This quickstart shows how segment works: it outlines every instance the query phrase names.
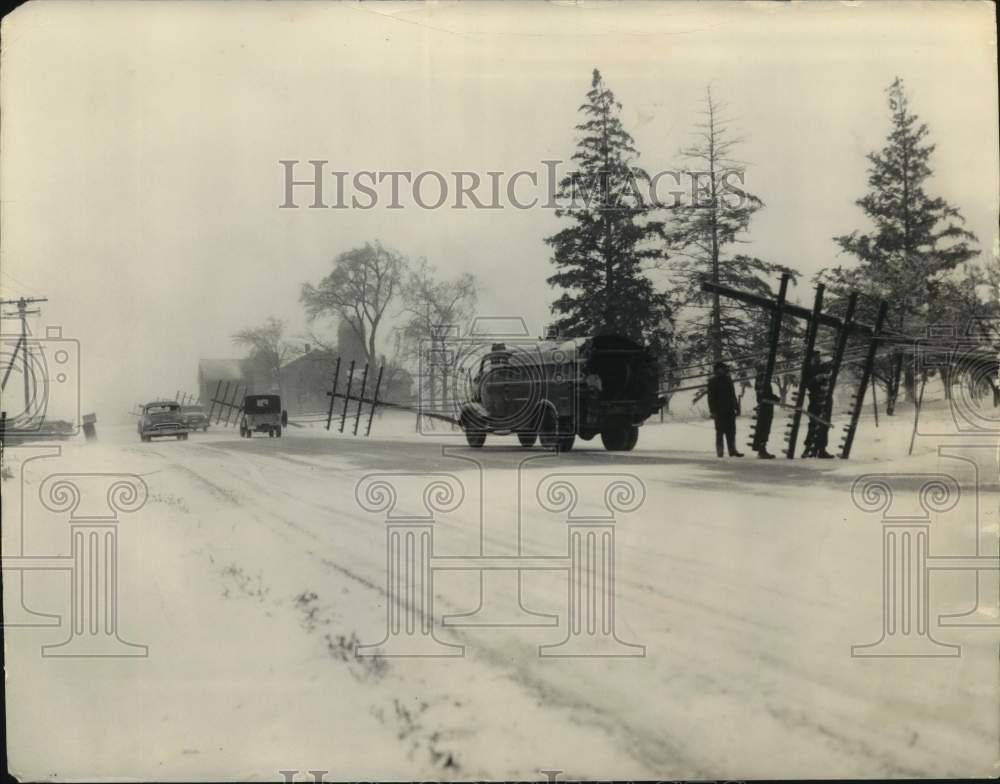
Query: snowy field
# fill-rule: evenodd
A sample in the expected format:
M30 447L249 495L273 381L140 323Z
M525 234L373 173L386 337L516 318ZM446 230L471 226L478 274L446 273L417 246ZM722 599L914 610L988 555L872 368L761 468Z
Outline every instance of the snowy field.
M695 418L644 425L634 453L606 453L597 439L560 456L516 447L515 438L490 437L484 450L469 450L454 433L417 434L412 416L389 414L376 420L370 440L293 425L282 439L242 439L220 427L182 441L140 442L132 426L98 425L99 441L68 440L52 458L50 446L9 448L5 456L3 554L68 555L68 517L39 505L40 484L52 473L133 473L148 485L148 501L119 522L118 622L121 639L148 646L148 657L58 658L41 655L41 646L62 642L70 634L70 579L67 571L4 572L5 618L32 621L20 608L61 616L62 626L5 629L10 769L20 776L58 780L113 778L281 780L280 770L328 771L327 779L544 779L546 769L567 778L687 778L996 776L998 754L997 573L937 570L929 579L930 632L938 642L960 646L960 655L942 658L864 658L852 656L852 646L878 641L882 626L882 534L880 514L864 513L851 501L851 483L863 473L952 475L963 491L953 511L931 515L931 555L997 555L999 489L995 439L918 437L908 458L913 408L904 405L896 418L864 418L850 462L715 457L711 422ZM539 648L565 639L568 597L566 571L524 572L520 602L534 612L558 616L558 626L441 626L441 616L477 609L478 571L442 571L433 578L436 638L465 647L461 658L356 657L355 645L380 642L386 635L386 517L360 507L354 489L369 473L393 473L403 508L431 473L451 475L462 487L457 509L436 515L434 555L512 554L519 509L522 556L566 556L566 515L543 509L535 489L549 473L581 474L579 514L601 514L600 474L633 474L645 494L641 507L615 516L615 626L620 641L645 646L645 655L625 658L540 658ZM917 513L919 478L897 476L893 513ZM926 426L949 430L948 405L938 400L926 407ZM770 449L779 451L785 419L776 418ZM498 580L489 599L513 601ZM745 445L750 420L742 418L737 438ZM955 626L939 616L965 614ZM959 456L938 453L948 443Z

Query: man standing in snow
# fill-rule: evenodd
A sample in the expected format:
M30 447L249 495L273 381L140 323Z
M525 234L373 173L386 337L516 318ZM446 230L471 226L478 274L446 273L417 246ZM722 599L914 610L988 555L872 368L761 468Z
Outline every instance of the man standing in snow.
M828 376L827 369L822 362L818 352L813 352L807 374L806 385L809 396L809 403L806 411L810 415L805 444L802 458L815 457L831 460L834 456L827 452L828 435L829 427L821 421L830 415L826 404Z
M709 409L715 424L717 457L723 457L723 438L728 446L729 455L733 457L743 457L742 453L738 452L735 445L736 419L740 412L739 403L735 392L734 383L724 362L717 362L714 367L714 372L707 385L707 393Z
M766 448L773 419L774 404L780 400L775 394L769 379L766 379L766 363L760 363L757 367L754 385L756 395L758 411L753 447L760 459L774 459L774 455L768 452Z

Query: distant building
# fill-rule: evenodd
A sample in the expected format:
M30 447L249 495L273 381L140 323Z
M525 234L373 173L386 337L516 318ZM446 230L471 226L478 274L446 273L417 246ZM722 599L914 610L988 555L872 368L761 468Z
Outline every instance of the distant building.
M331 388L337 364L338 352L329 350L311 350L281 366L281 376L284 406L291 416L329 411L330 399L327 393ZM387 363L379 387L378 400L400 403L412 403L412 376L407 370ZM365 359L363 355L355 358L355 367L351 390L352 397L358 397L362 391L361 383L365 380L364 397L370 400L375 392L379 366L371 366L366 380L364 376ZM341 394L346 393L351 359L341 358L337 391ZM338 405L343 406L343 397Z
M303 353L280 367L280 389L284 407L292 416L329 411L330 399L327 393L331 387L338 357L341 361L338 389L339 393L345 393L351 361L355 363L351 396L359 395L367 354L364 342L346 320L341 320L337 329L338 345L336 349L314 349L306 343ZM238 359L200 359L198 365L198 387L201 404L207 407L211 405L212 398L229 390L229 400L236 394L264 394L278 391L275 379L250 358ZM402 368L387 363L379 392L379 400L403 403L412 401L412 375ZM383 357L370 368L365 391L365 398L373 396L379 365L386 362Z
M213 398L217 393L222 394L228 387L230 395L234 393L237 386L250 386L252 374L247 359L199 359L198 366L198 382L199 400L202 406L210 406Z
M337 353L342 357L342 364L348 364L353 360L358 366L363 366L367 357L367 349L362 339L346 319L341 319L338 325L337 336Z
M336 352L324 350L310 350L308 346L306 352L281 367L281 384L283 392L283 405L290 415L321 412L328 409L330 400L326 393L330 388L336 363ZM347 363L342 362L341 379L346 378Z

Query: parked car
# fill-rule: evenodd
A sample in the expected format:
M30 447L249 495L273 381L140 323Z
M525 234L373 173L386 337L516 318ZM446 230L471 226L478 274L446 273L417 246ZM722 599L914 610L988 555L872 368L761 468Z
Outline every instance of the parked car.
M193 405L189 406L182 406L181 412L185 422L192 431L200 430L207 431L209 424L208 417L201 406Z
M287 425L287 412L282 409L281 399L279 395L269 394L265 395L246 395L243 404L243 412L240 422L240 436L250 438L254 432L267 432L270 437L281 437L283 426Z
M147 442L154 438L163 437L174 437L180 440L186 440L190 431L181 410L180 404L175 401L154 401L144 405L139 419L138 430L141 440Z

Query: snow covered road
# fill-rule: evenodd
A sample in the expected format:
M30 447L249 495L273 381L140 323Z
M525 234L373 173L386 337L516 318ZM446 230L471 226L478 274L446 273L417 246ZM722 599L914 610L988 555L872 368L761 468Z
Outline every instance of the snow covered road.
M909 434L882 427L892 446L873 444L851 461L716 460L703 422L646 426L635 452L609 455L592 442L562 456L516 448L512 437L473 451L446 436L428 438L383 426L370 441L292 427L284 438L246 440L217 429L184 442L139 443L132 430L104 428L98 444L67 442L60 455L24 462L30 450L9 449L5 459L15 475L4 482L4 554L68 554L67 517L51 514L38 504L38 484L51 473L138 473L149 487L146 505L119 524L119 632L123 640L148 645L148 658L60 659L40 655L41 646L65 640L70 609L66 573L24 572L23 601L35 611L61 615L62 627L5 629L11 769L54 779L116 777L281 779L280 770L327 770L329 778L544 778L544 769L575 777L702 778L997 775L997 626L942 627L937 616L975 609L977 584L991 589L971 618L996 624L996 575L935 573L930 625L936 639L962 648L951 658L857 658L850 647L879 639L882 621L882 535L878 515L863 513L851 500L851 483L862 472L950 473L965 491L955 511L933 518L933 554L967 554L976 551L976 471L980 540L996 540L998 492L995 457L989 449L967 450L974 461L944 458L926 443L912 459L878 460ZM558 616L558 626L441 626L441 617L477 609L480 573L464 569L434 575L435 636L464 648L464 657L357 657L355 646L380 642L386 634L386 534L384 517L361 508L354 492L371 473L393 474L402 506L428 474L451 475L461 488L461 504L435 518L434 556L516 555L540 557L567 555L567 521L542 506L536 489L551 473L568 474L581 490L578 514L600 514L595 475L632 474L645 494L640 507L615 517L615 625L622 642L645 646L645 655L625 658L542 658L538 649L567 637L567 572L524 572L520 602L538 616ZM13 618L11 580L21 572L4 572L5 619ZM94 748L116 769L93 770ZM904 483L899 504L919 489ZM24 541L14 525L23 508Z

